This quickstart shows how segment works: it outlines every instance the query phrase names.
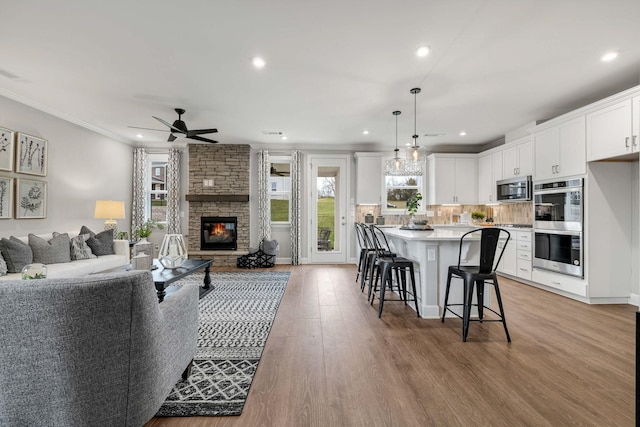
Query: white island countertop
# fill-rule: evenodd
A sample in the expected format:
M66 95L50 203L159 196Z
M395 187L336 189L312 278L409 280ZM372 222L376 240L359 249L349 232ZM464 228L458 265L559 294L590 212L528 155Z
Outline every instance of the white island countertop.
M393 236L401 238L405 240L426 241L448 241L452 240L459 241L460 239L468 230L464 230L442 229L436 228L433 230L402 230L399 228L388 228L384 229L384 233L388 236Z

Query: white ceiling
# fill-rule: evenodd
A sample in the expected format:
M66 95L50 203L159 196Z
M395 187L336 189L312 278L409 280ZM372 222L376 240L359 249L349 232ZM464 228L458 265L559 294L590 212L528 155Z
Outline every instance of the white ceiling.
M398 120L400 145L410 141L413 132L414 98L409 92L414 86L423 89L417 97L417 128L420 146L431 148L441 144L482 146L529 122L548 119L640 83L640 0L337 0L310 1L300 0L172 1L1 0L0 36L0 94L129 143L168 146L165 132L144 131L142 141L128 125L163 129L151 115L173 122L175 106L187 109L183 119L191 129L217 127L220 132L213 137L223 143L268 144L271 148L393 150L396 125L391 111L402 110ZM598 58L608 50L620 50L619 59L605 64ZM252 68L251 58L259 54L268 62L263 70ZM416 58L415 49L427 43L433 51L425 58ZM284 132L287 141L263 132ZM424 137L425 133L447 133L441 137Z

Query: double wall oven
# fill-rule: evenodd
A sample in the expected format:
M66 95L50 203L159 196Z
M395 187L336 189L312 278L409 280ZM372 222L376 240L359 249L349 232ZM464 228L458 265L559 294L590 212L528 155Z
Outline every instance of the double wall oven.
M584 275L583 263L583 178L564 181L534 184L533 198L534 202L534 251L533 266L544 269L580 277Z

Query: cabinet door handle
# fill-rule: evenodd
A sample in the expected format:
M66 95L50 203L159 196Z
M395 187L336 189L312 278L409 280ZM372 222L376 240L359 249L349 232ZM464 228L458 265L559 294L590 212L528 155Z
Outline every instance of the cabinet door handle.
M634 147L638 145L636 141L637 139L637 135L633 135L632 138L632 144Z
M516 168L514 168L513 171L514 175L517 175Z
M628 148L629 148L629 137L625 137L625 147Z

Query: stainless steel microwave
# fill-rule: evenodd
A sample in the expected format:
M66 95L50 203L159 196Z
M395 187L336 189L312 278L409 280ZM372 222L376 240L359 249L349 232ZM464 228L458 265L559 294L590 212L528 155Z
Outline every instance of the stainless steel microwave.
M532 178L529 174L529 176L518 177L497 181L497 201L502 202L515 202L532 201Z

